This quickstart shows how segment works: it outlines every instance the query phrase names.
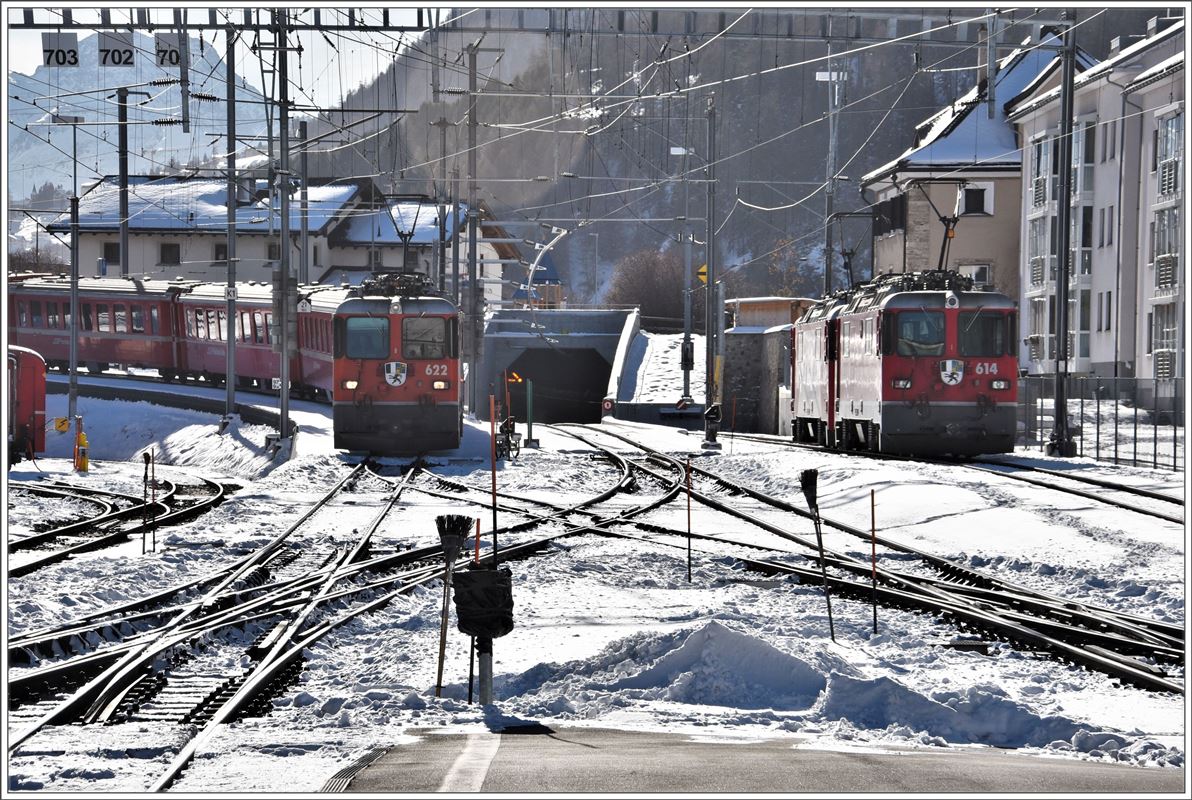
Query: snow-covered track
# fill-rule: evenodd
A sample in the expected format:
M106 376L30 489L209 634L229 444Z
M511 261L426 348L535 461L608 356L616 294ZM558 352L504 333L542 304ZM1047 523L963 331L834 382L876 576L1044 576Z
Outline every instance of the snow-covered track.
M929 580L879 567L876 572L879 583L919 598L918 602L958 622L1108 674L1141 687L1159 691L1183 692L1182 684L1166 677L1161 669L1135 659L1136 655L1162 662L1183 664L1183 632L1176 626L1075 603L986 576L968 567L879 537L882 545L918 556L941 572L947 580ZM805 547L811 554L808 559L819 563L816 543L694 488L691 496L703 503ZM737 484L700 467L692 467L692 473L717 483L731 494L745 495L779 509L805 517L811 514L780 499ZM871 575L874 567L856 558L824 548L824 564L863 575ZM601 428L590 429L641 449L655 459L673 462L677 460L629 438ZM825 518L824 524L868 540L871 534ZM985 598L975 599L972 592L955 591L952 583L986 590ZM1008 603L991 600L999 594L1008 594Z
M168 481L162 481L163 494L160 499L112 512L102 517L80 522L38 535L10 544L10 553L58 543L57 549L26 559L10 559L8 578L21 577L84 552L88 552L122 543L134 535L154 533L161 529L186 522L215 507L225 499L228 489L223 483L203 478L199 484L182 487Z
M1155 504L1183 506L1183 499L1119 482L1076 475L1064 471L1043 469L1028 465L998 461L986 461L987 467L964 462L961 466L1071 495L1182 525L1184 521L1184 514L1176 514ZM1064 481L1095 486L1103 491L1094 492L1063 484ZM1047 479L1031 477L1023 472L1045 475ZM1129 499L1117 498L1105 492L1126 495ZM1148 504L1139 504L1138 499L1151 502Z
M984 456L979 459L963 458L932 458L895 455L857 450L835 450L811 444L794 442L785 437L759 434L731 434L738 438L800 450L887 461L904 461L913 463L942 464L951 467L974 470L1077 497L1142 515L1183 525L1184 517L1162 507L1174 504L1182 507L1184 503L1181 498L1112 480L1075 475L1070 471L1052 470L1018 462L997 459ZM1095 493L1062 483L1066 481L1095 486L1126 497L1116 498L1103 492ZM1048 476L1052 481L1029 477L1021 472L1033 472ZM1136 498L1155 502L1140 504Z

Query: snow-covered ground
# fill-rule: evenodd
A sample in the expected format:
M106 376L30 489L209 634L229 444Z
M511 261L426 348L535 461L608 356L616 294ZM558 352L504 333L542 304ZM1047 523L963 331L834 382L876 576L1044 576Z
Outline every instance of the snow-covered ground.
M726 544L695 545L691 582L687 581L686 542L625 528L638 540L586 536L561 540L545 555L512 564L517 627L495 643L495 710L467 704L468 640L451 625L442 699L434 698L441 588L433 584L339 630L308 651L301 679L275 701L272 714L227 726L173 788L185 792L310 792L371 748L408 741L410 729L477 730L496 717L559 724L658 730L734 738L789 737L792 747L886 746L1015 748L1042 756L1125 762L1166 769L1184 767L1185 699L1123 686L1105 676L993 643L987 654L944 647L961 633L930 615L881 608L875 636L869 604L834 597L836 643L829 638L822 589L744 571ZM698 434L609 420L602 425L801 505L798 475L818 467L822 513L868 529L873 494L878 532L997 576L1057 594L1175 622L1185 621L1185 539L1182 527L987 475L924 465L888 464L737 439L716 456L702 453ZM140 554L140 546L100 552L5 585L8 634L65 621L208 571L282 530L344 473L348 460L331 447L328 409L300 403L302 433L293 459L277 464L261 453L267 428L241 425L220 436L215 416L132 403L81 399L94 460L88 475L70 475L69 437L52 435L48 457L10 472L13 483L49 475L139 495L143 448L154 448L161 475L221 476L242 487L222 506L165 536L156 553ZM135 792L144 790L162 773L181 737L175 728L131 725L55 727L35 736L7 761L8 790ZM498 487L567 505L614 484L617 472L574 438L540 425L541 448L498 466ZM394 521L381 529L379 548L437 543L434 515L450 511L478 517L487 531L490 511L408 491ZM469 424L461 450L433 457L436 471L488 488L487 425ZM768 557L805 565L792 544L695 504L694 530L774 547ZM1086 474L1123 476L1152 489L1183 495L1182 475L1107 465L1079 460ZM647 519L679 529L687 524L683 500L651 513ZM867 558L868 544L826 531L826 544ZM805 536L814 534L806 520L770 511L765 519ZM22 495L9 494L7 511L26 528L32 515ZM65 397L52 395L49 416L64 414Z
M623 383L619 388L618 402L674 404L682 393L682 373L680 362L682 335L651 333L642 331L637 334L629 349ZM692 340L697 368L690 371L689 384L692 397L701 401L705 393L704 357L705 339L703 335L693 335Z

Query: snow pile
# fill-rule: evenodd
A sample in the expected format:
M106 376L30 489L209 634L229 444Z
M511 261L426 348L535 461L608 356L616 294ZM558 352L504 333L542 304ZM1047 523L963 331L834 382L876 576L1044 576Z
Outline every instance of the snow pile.
M630 347L618 396L618 402L675 404L682 392L681 346L683 338L682 334L657 334L643 331L638 333ZM692 397L702 398L704 394L704 372L701 367L690 371L690 389ZM703 336L692 334L692 341L697 364L701 364L705 345Z

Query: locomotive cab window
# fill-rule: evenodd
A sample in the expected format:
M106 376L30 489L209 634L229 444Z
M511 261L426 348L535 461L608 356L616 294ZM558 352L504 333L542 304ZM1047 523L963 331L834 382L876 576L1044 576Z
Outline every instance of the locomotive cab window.
M346 357L360 359L385 359L389 354L389 321L387 317L347 317L345 321L345 333L344 340Z
M1009 318L1004 314L978 310L971 312L962 312L959 316L959 330L958 341L960 354L964 356L1000 356L1007 352L1009 328Z
M922 311L904 311L897 314L895 324L897 337L896 350L898 355L918 357L943 355L944 349L944 316L942 312Z
M440 317L410 318L402 320L402 356L409 359L442 359L448 357L447 330L447 320Z

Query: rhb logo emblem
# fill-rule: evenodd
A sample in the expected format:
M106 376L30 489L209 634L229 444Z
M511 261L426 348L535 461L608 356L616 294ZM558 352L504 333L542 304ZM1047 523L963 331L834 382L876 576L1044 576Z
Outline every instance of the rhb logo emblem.
M964 361L956 359L948 359L940 362L940 372L941 378L944 384L953 386L962 383L964 372Z
M395 362L387 362L384 366L384 374L387 383L392 386L402 386L406 381L408 369L406 363L394 361Z

